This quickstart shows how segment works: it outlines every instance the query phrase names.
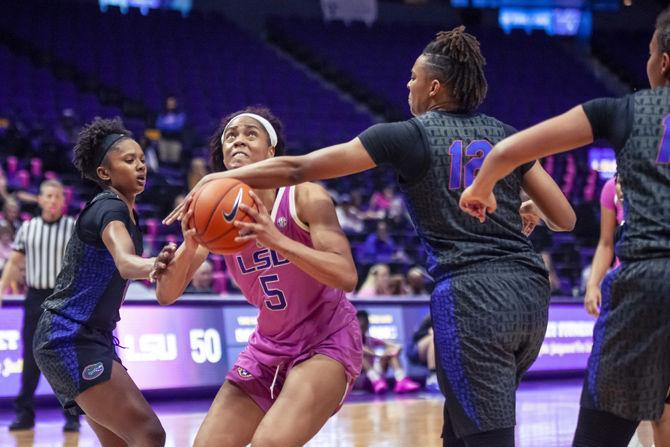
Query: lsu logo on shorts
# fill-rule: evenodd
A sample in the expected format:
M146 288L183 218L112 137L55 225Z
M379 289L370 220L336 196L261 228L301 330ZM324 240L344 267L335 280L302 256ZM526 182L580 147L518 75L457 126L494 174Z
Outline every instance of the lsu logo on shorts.
M252 374L243 368L238 366L237 368L237 372L241 379L249 379L253 378Z

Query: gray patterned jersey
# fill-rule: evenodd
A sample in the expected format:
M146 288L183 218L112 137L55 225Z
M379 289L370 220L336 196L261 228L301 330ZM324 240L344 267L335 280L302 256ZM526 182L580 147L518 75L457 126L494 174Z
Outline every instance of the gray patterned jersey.
M621 238L616 246L617 254L621 260L640 260L658 257L670 257L670 86L635 93L629 97L633 120L629 137L624 146L617 153L617 166L624 195L625 222Z
M504 261L521 263L544 273L544 265L529 241L521 232L521 221L519 213L522 179L530 164L516 170L497 184L494 191L498 202L498 208L483 224L461 211L459 207L460 195L465 187L471 184L484 159L494 144L506 137L506 132L502 123L494 118L484 115L465 116L430 111L416 119L422 128L429 151L431 161L425 174L413 183L401 185L411 217L427 249L431 274L438 279L455 270L468 267L483 268L495 268L490 261Z

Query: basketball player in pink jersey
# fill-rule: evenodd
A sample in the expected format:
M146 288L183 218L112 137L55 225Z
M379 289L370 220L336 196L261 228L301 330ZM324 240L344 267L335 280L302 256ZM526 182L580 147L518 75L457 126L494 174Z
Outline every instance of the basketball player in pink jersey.
M237 240L253 241L236 254L224 256L227 268L249 302L259 308L258 325L221 387L195 439L195 446L232 446L303 445L316 434L332 414L339 409L362 365L361 335L354 307L345 297L345 291L352 291L358 279L349 244L339 225L332 200L321 186L309 182L292 187L254 191L253 196L259 211L240 205L240 209L254 217L255 223L236 223L242 235ZM211 142L213 166L218 170L234 169L281 154L284 147L280 122L268 109L248 108L225 117ZM182 220L184 242L174 255L173 264L157 283L157 297L162 304L169 304L178 299L196 269L207 257L209 250L193 241L194 230L186 228L188 216Z

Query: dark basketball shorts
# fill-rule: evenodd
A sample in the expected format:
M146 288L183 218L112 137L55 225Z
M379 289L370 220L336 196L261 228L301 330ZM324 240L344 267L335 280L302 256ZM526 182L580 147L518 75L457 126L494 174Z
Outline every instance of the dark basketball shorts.
M594 329L594 339L581 399L581 406L609 412L628 420L655 420L661 417L670 382L670 258L624 263L606 275L601 287L602 293L601 312Z
M107 333L87 327L49 311L45 310L40 318L33 343L34 355L38 365L64 409L74 414L83 414L81 408L76 404L75 399L79 394L91 387L109 380L111 375L113 361L121 362L115 351L114 339L111 332Z
M521 266L509 264L505 266L496 265L494 271L475 271L446 278L438 282L431 297L431 311L434 332L438 375L441 390L445 396L445 417L449 417L454 432L458 438L478 433L515 426L516 389L521 378L537 357L546 332L550 291L548 280L545 274Z

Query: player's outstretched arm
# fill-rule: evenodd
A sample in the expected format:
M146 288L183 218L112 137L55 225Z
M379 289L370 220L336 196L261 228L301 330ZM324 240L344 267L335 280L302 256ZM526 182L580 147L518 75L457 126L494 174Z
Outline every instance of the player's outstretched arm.
M194 240L195 230L188 227L188 223L193 212L191 209L181 221L181 225L184 241L174 253L164 269L157 274L156 281L156 294L158 302L162 305L169 305L173 303L180 297L200 265L204 262L210 252Z
M493 188L498 181L511 173L513 169L525 163L553 154L567 151L591 143L593 139L593 133L591 125L582 106L577 106L569 111L511 136L498 143L487 156L473 184L464 191L460 203L462 209L482 221L488 213L495 212L496 206L495 199L493 195Z
M536 162L531 169L528 170L524 176L522 185L523 189L533 201L535 205L541 213L541 217L552 231L571 231L574 227L576 220L576 214L560 188L553 179L544 169L540 163Z
M112 256L116 266L122 278L129 280L132 279L149 279L152 271L155 267L155 258L144 258L136 254L133 242L123 222L115 220L108 223L102 231L102 239L106 247Z
M596 250L592 260L591 269L587 282L584 301L585 308L590 315L597 317L600 312L599 310L601 302L601 283L611 264L615 254L614 245L615 234L617 225L616 216L616 211L603 206L601 207L600 236Z
M262 202L255 194L251 193L258 207L257 211L243 204L239 207L254 218L254 223L236 221L235 225L243 236L237 236L236 241L254 240L264 246L275 250L285 258L323 284L350 292L355 288L358 279L348 240L341 230L331 196L319 185L306 183L299 185L296 192L296 206L299 219L309 227L313 248L291 239L279 232Z
M232 170L209 174L199 181L189 194L189 198L207 182L221 178L235 178L245 183L254 189L269 189L316 180L334 178L358 173L375 167L376 166L358 137L351 141L317 150L309 154L301 156L285 156L275 157ZM181 204L163 220L166 225L182 217L185 207Z

